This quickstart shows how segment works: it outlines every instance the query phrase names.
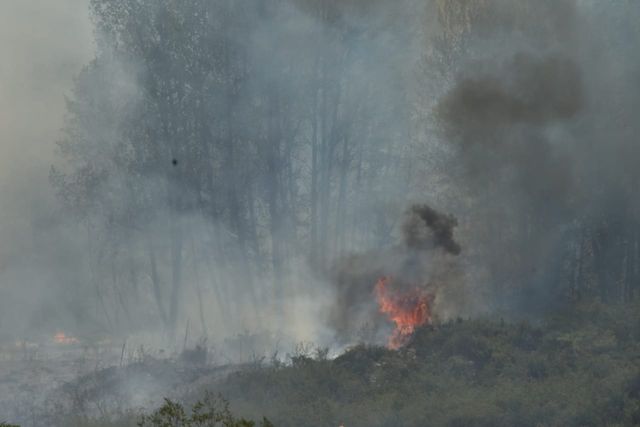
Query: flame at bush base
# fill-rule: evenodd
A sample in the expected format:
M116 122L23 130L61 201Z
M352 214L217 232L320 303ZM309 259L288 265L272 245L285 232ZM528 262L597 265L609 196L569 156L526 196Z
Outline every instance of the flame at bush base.
M390 349L397 349L405 345L417 327L431 323L431 319L430 302L434 299L431 295L417 288L404 292L393 292L390 288L391 279L387 277L382 277L377 282L375 288L375 292L380 312L386 314L389 320L395 322L395 329L390 337L387 344Z
M78 339L74 337L66 335L65 333L61 332L57 332L53 337L54 342L58 344L75 344L79 343Z

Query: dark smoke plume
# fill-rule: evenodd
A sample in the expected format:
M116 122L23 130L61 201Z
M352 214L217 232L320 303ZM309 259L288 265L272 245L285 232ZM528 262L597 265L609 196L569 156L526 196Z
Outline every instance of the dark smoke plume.
M580 70L572 59L558 54L550 54L542 56L519 52L502 66L496 67L491 64L479 64L477 74L462 76L451 90L439 103L436 113L449 138L463 143L484 142L497 144L508 142L507 138L497 136L491 133L502 128L519 124L542 125L550 122L572 118L581 110L584 98Z
M563 236L582 213L588 188L582 187L577 169L581 166L576 155L582 153L578 137L573 136L588 108L585 69L580 58L567 41L543 48L538 34L533 33L532 39L509 50L480 54L469 51L466 65L436 106L434 112L444 142L454 149L449 170L455 171L452 177L465 204L469 226L465 235L465 245L474 255L475 281L490 289L491 305L517 307L515 311L535 310L533 300L547 301L554 298L559 288L556 284L563 266ZM497 31L493 35L498 40L505 35Z
M427 205L413 205L408 212L408 217L403 226L403 231L405 239L405 243L408 248L421 250L430 248L434 246L441 247L450 254L457 255L461 253L461 246L453 239L453 231L458 223L456 218L451 215L446 215L439 212Z
M501 62L494 58L479 61L459 78L452 89L440 100L435 112L446 142L455 144L460 150L453 166L462 167L461 186L481 190L487 197L483 202L490 209L512 208L521 213L520 218L566 214L573 199L579 195L575 187L571 152L567 143L557 143L549 138L551 126L565 125L583 111L585 102L584 86L581 70L573 59L560 53L544 54L518 53Z
M406 290L420 288L432 295L439 304L448 304L458 291L462 280L457 255L461 254L461 246L454 238L454 230L458 223L453 215L444 214L425 204L417 204L408 209L406 218L402 226L402 238L396 245L349 256L339 260L333 270L334 274L332 281L336 287L336 300L330 318L330 325L336 332L338 339L347 341L356 338L370 342L380 340L380 331L384 330L385 318L379 313L373 290L378 279L383 276L392 278L394 288ZM365 336L360 335L362 328L369 326Z

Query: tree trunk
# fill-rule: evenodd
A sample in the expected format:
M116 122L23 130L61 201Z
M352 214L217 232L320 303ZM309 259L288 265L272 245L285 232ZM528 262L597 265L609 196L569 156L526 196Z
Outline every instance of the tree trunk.
M153 292L159 315L165 330L169 327L167 315L163 304L161 287L158 274L155 250L151 238L147 235L147 247L149 259L150 270Z
M182 259L183 239L181 227L178 223L178 219L172 217L170 227L170 246L171 260L172 282L169 316L169 321L172 335L175 335L177 326L177 320L179 308L180 293L182 274Z

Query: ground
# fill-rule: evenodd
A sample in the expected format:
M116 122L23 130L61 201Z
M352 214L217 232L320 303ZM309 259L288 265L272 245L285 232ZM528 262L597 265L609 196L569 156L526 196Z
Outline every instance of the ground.
M436 426L622 426L640 424L640 310L638 305L606 305L592 301L577 304L538 321L508 321L496 318L453 321L420 329L407 346L397 351L375 346L357 345L334 359L321 349L302 350L285 360L257 360L251 364L218 366L180 358L157 358L151 356L120 366L91 370L77 379L67 375L79 366L89 367L88 362L69 362L56 368L34 361L14 361L13 370L1 370L3 391L11 383L14 390L57 381L57 398L65 397L67 407L58 403L59 410L76 415L68 426L134 426L143 405L149 410L167 397L190 404L209 391L220 393L230 401L233 412L251 419L269 418L276 426L343 426L347 427ZM30 363L36 368L28 371L25 366Z

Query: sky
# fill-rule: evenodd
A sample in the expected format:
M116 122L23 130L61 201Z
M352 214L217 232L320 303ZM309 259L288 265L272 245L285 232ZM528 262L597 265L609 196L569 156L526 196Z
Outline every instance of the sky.
M93 56L94 48L92 24L88 15L88 0L0 0L0 51L2 55L0 62L0 273L13 256L21 252L18 246L27 245L31 231L31 222L41 211L53 209L54 198L50 190L48 176L55 150L55 142L59 138L65 111L65 97L70 94L74 77Z

